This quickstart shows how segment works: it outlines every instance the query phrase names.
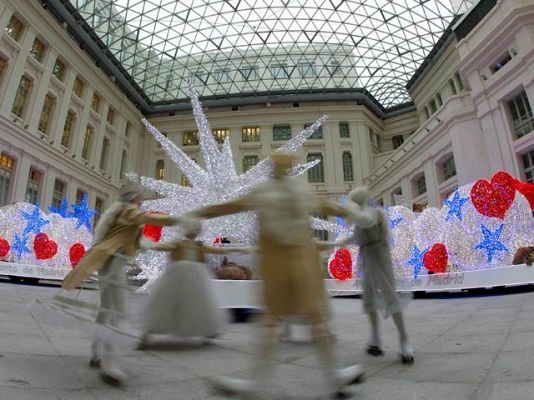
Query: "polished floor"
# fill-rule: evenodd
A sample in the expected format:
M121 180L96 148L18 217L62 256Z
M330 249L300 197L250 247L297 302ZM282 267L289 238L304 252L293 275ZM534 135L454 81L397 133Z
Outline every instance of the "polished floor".
M384 322L385 356L373 358L363 353L369 326L361 311L361 300L354 298L332 298L333 319L332 328L337 338L335 348L339 366L360 362L367 368L368 380L350 391L354 399L393 400L471 399L476 400L530 400L534 398L534 292L518 291L505 294L490 292L476 296L454 296L414 299L405 311L416 353L415 366L403 366L397 356L398 344L392 321ZM256 327L250 323L235 323L228 325L226 333L209 345L196 344L165 346L147 351L122 349L120 359L131 375L128 385L121 389L110 387L101 382L97 372L88 368L89 338L78 330L44 324L27 306L33 299L50 297L58 291L57 287L14 284L0 279L0 399L72 400L117 399L177 400L223 399L210 389L209 380L224 374L241 377L249 376L255 349ZM282 343L276 356L276 365L266 397L276 399L325 399L324 381L312 348L309 344ZM132 303L136 308L143 302L143 296L133 294ZM97 291L85 291L84 296L90 300L97 295Z

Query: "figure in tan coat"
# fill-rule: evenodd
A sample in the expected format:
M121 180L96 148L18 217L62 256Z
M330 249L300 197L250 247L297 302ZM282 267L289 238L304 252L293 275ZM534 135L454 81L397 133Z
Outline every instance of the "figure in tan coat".
M327 307L323 273L320 268L320 258L312 234L309 217L314 214L350 216L345 208L313 197L297 179L287 178L288 171L293 167L294 157L289 155L276 154L272 156L273 166L273 179L262 184L240 199L212 206L193 212L191 216L203 218L212 218L224 215L254 210L258 211L259 229L258 254L260 258L260 274L263 281L263 299L265 311L262 321L264 334L254 373L254 378L250 381L226 378L214 382L218 388L228 393L254 395L264 383L276 341L278 324L281 318L294 317L306 319L311 326L322 364L327 375L329 388L333 394L339 394L345 386L360 382L363 377L363 370L359 364L340 370L335 370L327 326Z
M145 212L140 209L143 199L143 186L133 183L128 183L121 190L119 194L120 198L105 211L95 229L94 243L78 264L65 278L62 283L63 289L74 289L91 276L94 272L98 272L100 296L100 310L97 316L96 323L118 328L126 313L126 290L127 282L125 267L131 258L138 254L144 224L159 225L172 225L178 222L176 218L157 214L152 214ZM109 340L100 337L95 339L92 344L91 367L101 367L102 377L105 382L115 385L121 385L127 375L112 359L112 346Z

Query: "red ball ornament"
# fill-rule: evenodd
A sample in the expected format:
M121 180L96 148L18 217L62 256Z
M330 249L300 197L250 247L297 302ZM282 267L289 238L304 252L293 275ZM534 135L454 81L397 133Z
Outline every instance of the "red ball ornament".
M4 257L8 254L10 250L10 246L7 240L0 238L0 257Z
M143 231L143 235L149 239L155 242L159 242L161 238L162 232L162 228L164 228L160 225L144 225ZM148 211L149 214L166 214L162 212L152 211Z
M350 250L345 248L339 248L335 253L333 259L329 263L329 272L331 276L335 279L340 280L346 280L352 278L352 256Z
M85 253L85 249L82 243L76 243L71 246L69 250L69 254L70 262L72 267L75 268Z
M50 240L46 234L41 232L35 236L34 241L34 251L37 259L44 260L54 257L57 252L58 247L56 241Z
M442 273L446 272L448 259L448 253L445 245L441 243L436 243L424 254L423 259L423 263L426 269L431 272L438 273Z
M506 213L512 204L515 196L515 188L512 196L511 191L505 183L498 181L495 183L484 180L477 180L471 189L470 194L471 200L475 209L481 214L490 217L495 217L503 220Z

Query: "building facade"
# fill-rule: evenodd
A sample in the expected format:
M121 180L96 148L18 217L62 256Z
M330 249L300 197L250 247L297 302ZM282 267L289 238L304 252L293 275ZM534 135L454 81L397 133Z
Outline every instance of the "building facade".
M298 154L301 162L322 159L320 163L301 177L316 194L337 200L355 186L367 184L378 201L385 205L393 204L400 194L409 202L439 207L445 198L459 186L504 170L521 180L534 181L534 119L532 113L534 88L534 0L511 1L497 1L484 15L473 11L456 22L408 85L414 104L388 111L368 105L374 102L332 95L311 94L304 100L276 97L276 101L262 101L221 105L211 102L206 113L217 140L230 136L237 172L242 173L325 113L329 116L325 126L304 144ZM22 8L12 0L0 0L0 206L22 200L38 203L43 207L60 204L64 196L74 203L87 193L89 206L103 210L115 196L127 171L187 185L187 181L141 124L142 115L114 82L70 36L65 26L60 24L37 2L27 0ZM193 116L189 110L148 116L153 124L201 165L202 161Z

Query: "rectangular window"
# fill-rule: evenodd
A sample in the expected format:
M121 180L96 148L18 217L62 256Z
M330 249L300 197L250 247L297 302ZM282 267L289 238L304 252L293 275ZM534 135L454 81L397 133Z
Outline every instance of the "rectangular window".
M352 156L350 152L343 152L342 157L343 169L344 181L349 182L354 180L353 173L353 169Z
M274 79L286 79L290 77L289 68L286 64L276 64L272 66L271 67L271 73Z
M81 205L82 201L85 197L86 200L87 196L87 193L84 191L80 189L77 189L76 194L76 203L77 205Z
M94 129L93 127L88 125L86 129L81 155L84 160L89 160L89 154L91 149L92 141L94 134Z
M341 65L340 65L339 61L331 61L327 68L330 75L331 76L341 75L342 73Z
M108 110L107 117L106 119L108 124L112 126L114 125L115 121L116 112L115 111L112 107L109 107Z
M490 67L491 72L494 73L498 71L506 65L512 58L512 57L509 51L505 51L507 52L504 54L495 61Z
M57 57L53 70L53 74L58 80L63 81L65 77L66 67L66 65L58 58Z
M2 80L3 80L6 69L7 71L8 64L8 60L4 59L5 58L0 58L0 84Z
M308 138L311 139L323 139L323 133L322 126L321 126ZM311 123L307 123L304 125L304 129L305 129L309 128L312 124Z
M91 105L92 110L96 112L97 113L99 112L101 104L101 97L99 94L95 93L94 93L92 98Z
M127 166L127 151L125 150L122 151L121 163L119 173L119 179L123 179L123 175Z
M417 179L416 182L416 189L417 195L421 195L427 192L426 181L425 176L423 175Z
M26 108L29 97L30 92L33 84L32 80L22 75L12 107L12 113L20 117L22 117Z
M52 114L55 106L55 98L50 95L46 95L44 101L39 121L38 128L39 132L47 133L49 129L50 123L52 118Z
M165 176L165 165L164 160L160 160L162 159L156 161L156 173L155 178L158 180L164 180Z
M229 129L214 129L213 131L213 135L217 142L219 143L223 143L226 137L227 138L229 135Z
M291 138L291 129L290 125L275 125L273 128L273 141L286 140L290 140Z
M130 122L126 122L126 125L124 133L125 137L130 138L131 132L131 126Z
M84 81L77 76L74 83L73 90L74 94L79 98L82 98L85 86Z
M310 62L306 62L304 63L300 63L298 66L300 74L303 77L316 77L316 69L314 63Z
M350 136L349 124L345 122L340 122L339 125L339 130L340 138L349 138Z
M451 178L457 174L454 158L453 156L452 156L445 161L444 161L442 165L442 169L444 180L445 181Z
M319 160L321 161L308 170L308 183L324 183L324 176L323 161L322 163L323 158L321 153L310 153L307 157L307 161L310 162L315 160Z
M458 88L458 91L461 92L464 90L464 85L460 75L459 72L456 72L454 76L455 78L456 83Z
M30 53L33 57L33 58L39 62L43 61L46 48L44 44L37 38L35 38L32 47L30 51Z
M199 145L199 138L198 131L188 131L183 133L183 142L182 140L183 146Z
M260 128L258 127L243 127L242 130L242 141L245 142L259 142L260 140Z
M531 150L531 151L527 153L522 156L523 163L525 176L527 182L534 183L534 150Z
M97 227L96 226L99 220L101 215L104 208L104 200L98 197L95 200L95 206L94 208L95 212L93 226Z
M38 203L39 191L40 184L42 175L41 172L33 168L30 168L27 185L25 199L28 202L34 205Z
M436 112L438 107L437 106L436 100L433 98L430 102L429 106L430 108L430 113L432 114Z
M392 137L393 149L396 149L400 147L403 143L404 142L403 135L396 135Z
M0 156L0 206L6 205L8 201L9 189L10 189L11 175L13 170L14 164L14 160L7 155L3 153Z
M61 145L68 148L70 144L71 139L75 124L76 116L76 114L72 111L68 111L64 126L63 133L61 141Z
M22 22L17 18L13 15L10 19L5 29L5 32L16 41L19 42L22 36L24 30L24 26Z
M99 166L101 170L106 170L107 166L109 149L110 147L110 140L107 136L103 138L102 147L100 161Z
M249 81L247 80L252 80L257 79L257 75L256 68L253 66L248 66L246 67L242 67L239 71L242 76L244 80Z
M531 107L530 106L528 98L525 91L522 91L520 94L508 102L508 106L511 116L513 124L514 134L519 138L533 131L534 129L534 119Z
M54 188L52 196L52 207L59 209L62 203L65 196L66 190L66 184L60 180L56 179L55 178L54 187Z
M457 94L457 90L453 79L450 79L448 82L449 87L451 92L451 95L455 95Z
M256 155L247 155L243 157L243 173L247 172L249 170L255 166L259 161L259 157Z
M215 70L213 74L215 81L219 82L220 83L226 83L230 81L230 76L228 71L226 70Z
M441 107L443 103L441 94L439 93L437 93L436 96L436 102L438 107Z

